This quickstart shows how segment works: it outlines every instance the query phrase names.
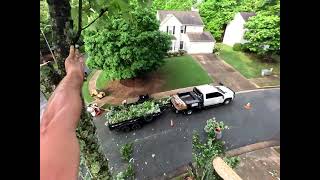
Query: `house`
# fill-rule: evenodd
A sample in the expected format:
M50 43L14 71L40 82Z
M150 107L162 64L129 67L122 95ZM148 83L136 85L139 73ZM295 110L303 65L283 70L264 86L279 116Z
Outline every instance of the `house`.
M246 30L244 27L244 25L248 20L251 17L256 15L255 13L245 12L240 12L238 13L237 13L232 21L227 25L223 39L223 43L228 45L232 46L236 43L245 43L246 41L244 38L244 34Z
M215 40L210 32L203 31L204 25L198 12L196 9L192 9L192 11L183 11L161 10L157 10L157 18L160 22L160 28L159 26L160 31L166 32L171 35L171 52L175 52L179 50L186 50L189 54L204 53L212 53L215 44Z

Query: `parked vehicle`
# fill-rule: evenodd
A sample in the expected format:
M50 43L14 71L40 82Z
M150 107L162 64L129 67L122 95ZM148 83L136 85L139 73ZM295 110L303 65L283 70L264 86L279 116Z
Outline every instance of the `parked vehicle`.
M198 110L219 104L229 104L235 97L235 92L229 88L222 85L220 86L215 86L211 85L207 84L209 85L203 85L194 87L193 91L181 93L172 96L171 100L172 106L177 114L181 112L185 114L189 115L193 113L193 111Z
M115 130L127 132L133 130L139 129L145 124L150 122L154 120L159 116L170 106L170 98L157 100L150 99L148 95L143 95L139 97L137 102L116 107L113 107L110 112L107 113L106 117L107 121L105 125L109 127L110 130Z

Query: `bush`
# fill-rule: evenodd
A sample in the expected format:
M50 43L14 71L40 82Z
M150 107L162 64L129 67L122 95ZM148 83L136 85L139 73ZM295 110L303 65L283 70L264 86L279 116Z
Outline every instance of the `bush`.
M128 144L124 144L121 148L120 151L122 159L127 160L125 161L129 161L131 159L133 151L133 143L126 143Z
M236 51L241 51L242 49L242 45L239 43L235 43L233 46L233 50Z
M185 50L179 50L178 52L180 56L182 56L187 53L186 52Z

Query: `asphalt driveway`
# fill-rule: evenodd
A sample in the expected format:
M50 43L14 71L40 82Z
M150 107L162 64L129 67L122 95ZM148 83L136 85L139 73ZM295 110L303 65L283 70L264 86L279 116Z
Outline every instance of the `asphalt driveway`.
M128 142L134 142L134 153L133 155L137 179L151 179L162 175L165 177L166 173L170 172L186 164L192 160L192 143L191 145L192 133L194 130L198 131L203 138L205 134L203 130L206 120L214 116L217 120L222 121L227 125L230 126L230 130L224 131L223 138L226 142L226 148L231 149L258 142L274 139L280 140L280 89L269 89L237 94L234 102L226 106L217 107L195 113L189 116L181 114L176 114L169 110L152 123L146 125L141 129L137 131L126 133L111 131L104 125L105 121L103 117L95 119L98 136L102 144L103 150L106 156L109 160L110 171L115 173L124 168L124 161L121 160L119 150L122 145ZM245 110L242 106L248 102L252 104L252 110ZM174 120L174 127L170 127L170 120ZM154 153L155 157L151 157Z

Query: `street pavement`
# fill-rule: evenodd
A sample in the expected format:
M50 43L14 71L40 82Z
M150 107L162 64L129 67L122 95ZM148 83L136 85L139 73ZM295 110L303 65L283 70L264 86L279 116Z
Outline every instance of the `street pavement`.
M116 173L124 169L126 163L121 159L119 150L122 145L129 142L134 142L134 151L133 155L136 175L136 179L152 179L162 175L165 177L167 173L172 171L192 161L192 131L197 130L202 138L206 135L203 129L207 119L214 117L219 121L222 121L231 128L224 131L222 139L226 142L226 149L232 149L263 141L272 140L280 140L280 89L276 88L236 94L236 98L231 104L212 108L194 113L189 116L181 114L176 114L170 110L162 114L159 118L152 122L145 125L142 129L126 133L121 132L111 131L104 124L106 121L103 116L94 119L97 129L97 133L102 145L104 153L109 160L109 166L112 173ZM253 109L247 110L242 106L250 102ZM173 120L174 126L170 127L170 120Z

